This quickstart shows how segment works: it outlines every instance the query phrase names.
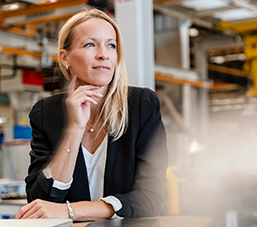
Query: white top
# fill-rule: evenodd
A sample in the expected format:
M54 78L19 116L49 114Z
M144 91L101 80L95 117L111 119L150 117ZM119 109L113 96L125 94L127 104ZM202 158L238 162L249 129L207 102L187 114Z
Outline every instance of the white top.
M104 139L100 145L97 149L94 154L91 154L86 148L82 146L82 150L84 158L86 165L86 169L88 177L91 200L92 201L102 200L111 205L115 211L115 212L121 209L122 205L119 199L113 196L108 196L104 198L103 199L104 181L105 165L106 161L108 142L108 135L106 135ZM70 182L66 183L61 182L56 180L54 180L53 187L54 187L60 190L66 190L70 188L73 180L73 177ZM43 171L44 174L47 179L52 178L52 177L49 165Z
M88 178L90 193L91 197L91 201L96 201L103 197L104 179L105 167L107 151L107 147L108 139L107 134L104 139L100 145L97 149L94 154L92 154L83 146L82 145L82 149L86 165L86 167Z

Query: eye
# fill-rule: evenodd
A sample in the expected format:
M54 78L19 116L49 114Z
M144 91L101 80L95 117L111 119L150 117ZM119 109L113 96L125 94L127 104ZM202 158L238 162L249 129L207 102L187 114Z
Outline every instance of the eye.
M95 46L94 43L88 43L83 46L85 47L94 47Z
M108 47L115 49L116 49L116 45L114 44L108 44Z

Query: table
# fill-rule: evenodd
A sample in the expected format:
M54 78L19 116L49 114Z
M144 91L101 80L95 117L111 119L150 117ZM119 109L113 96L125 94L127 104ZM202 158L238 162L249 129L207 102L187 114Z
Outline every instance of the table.
M213 218L207 217L200 217L182 216L161 216L157 217L153 217L151 218L158 219L159 219L160 225L159 223L159 227L213 227L214 223ZM90 222L81 222L77 223L73 223L73 227L83 227L87 226Z
M213 223L213 218L205 217L201 217L179 216L162 216L160 217L152 217L152 219L159 219L159 226L157 227L213 227L214 221ZM13 227L18 226L27 226L25 227L32 226L40 226L44 227L51 226L66 227L70 226L75 227L83 227L87 226L90 222L85 222L73 223L73 225L72 226L72 221L69 219L41 219L43 220L37 219L26 219L22 220L0 220L0 224L5 224L3 225ZM130 226L133 227L135 226Z
M72 225L72 220L70 219L9 219L7 220L0 220L0 226L7 227L47 227L71 227Z

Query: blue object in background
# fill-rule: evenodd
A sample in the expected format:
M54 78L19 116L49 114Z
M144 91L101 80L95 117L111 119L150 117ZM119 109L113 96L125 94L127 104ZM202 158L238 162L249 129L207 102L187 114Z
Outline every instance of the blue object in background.
M2 215L2 219L10 219L10 216L6 215Z
M0 131L0 146L2 144L4 136L3 132Z
M29 126L23 126L15 125L14 128L14 139L30 139L32 138L31 131L32 133L32 128Z

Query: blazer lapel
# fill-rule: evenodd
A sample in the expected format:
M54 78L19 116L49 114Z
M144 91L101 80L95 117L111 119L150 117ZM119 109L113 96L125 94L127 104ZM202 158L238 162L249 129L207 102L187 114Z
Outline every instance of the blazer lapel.
M113 170L114 154L114 150L112 149L114 141L113 143L112 139L113 141L113 137L109 136L108 139L108 144L107 153L106 162L104 178L104 191L103 196L105 197L109 195L112 195L114 191L113 185Z

